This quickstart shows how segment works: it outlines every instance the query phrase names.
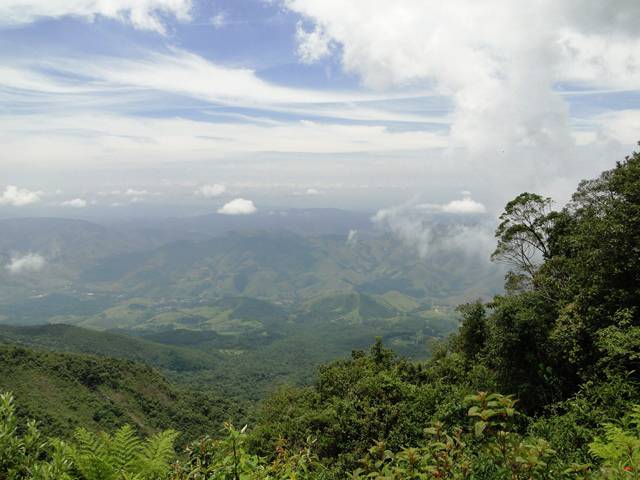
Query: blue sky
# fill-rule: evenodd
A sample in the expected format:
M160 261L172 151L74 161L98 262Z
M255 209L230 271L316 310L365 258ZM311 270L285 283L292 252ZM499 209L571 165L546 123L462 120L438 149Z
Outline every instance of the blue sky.
M434 205L467 213L497 212L513 195L531 189L565 201L580 179L594 176L633 149L640 135L640 35L630 19L639 18L637 1L615 0L605 8L596 0L521 2L505 0L438 2L434 0L107 0L2 0L0 10L0 214L14 216L51 209L71 211L118 208L144 203L193 205L214 211L237 198L248 200L259 210L274 205L379 209L399 205Z

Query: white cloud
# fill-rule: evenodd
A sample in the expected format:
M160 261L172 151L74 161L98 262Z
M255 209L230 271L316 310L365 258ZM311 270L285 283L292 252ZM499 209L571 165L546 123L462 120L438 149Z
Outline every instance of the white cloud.
M225 13L219 13L217 14L211 18L211 24L214 28L218 29L224 27L226 24L226 18L224 14Z
M440 204L428 203L415 205L415 208L427 212L441 212L451 214L482 214L487 212L486 206L483 204L472 199L469 191L462 191L463 198L458 200L453 200L444 204Z
M321 194L322 192L315 188L308 188L305 193L310 196L317 196Z
M195 192L196 195L200 195L206 198L211 198L218 197L225 193L226 189L225 185L219 184L213 184L211 185L204 185L197 189Z
M613 140L626 145L632 144L640 140L640 111L636 110L621 110L623 111L611 112L600 115L596 118L597 124L597 134L593 139L594 141L603 140Z
M76 16L91 21L97 16L101 16L129 24L137 29L155 31L161 33L167 33L162 17L166 15L171 15L181 21L190 20L191 0L36 0L1 0L0 5L0 25L17 25L30 23L43 18L57 18L65 16Z
M567 140L568 111L562 99L553 90L558 47L554 44L555 24L549 14L554 8L551 2L523 4L509 0L493 0L486 2L451 1L444 9L438 0L357 0L350 2L335 0L287 0L284 4L313 22L318 30L341 46L341 59L345 70L359 75L367 86L378 89L394 86L434 86L442 95L451 95L455 103L451 139L465 148L482 151L500 145L512 146L525 143L563 145ZM309 39L301 38L303 48Z
M27 272L34 272L42 270L46 264L45 258L39 254L29 252L24 254L17 254L12 257L9 263L6 267L11 274L19 274Z
M150 194L151 193L146 190L139 190L131 188L128 188L123 195L133 197L138 197L150 195Z
M257 210L254 204L251 200L246 200L241 198L237 198L232 200L216 211L220 214L229 215L246 215L255 213Z
M578 178L559 161L576 155L576 138L572 131L572 120L566 98L557 87L558 83L580 81L585 88L640 88L640 31L631 27L631 20L640 14L640 2L629 0L596 1L586 0L519 2L511 0L488 0L484 1L452 0L444 4L439 0L352 0L281 0L285 7L300 14L322 40L321 45L336 44L330 53L339 57L345 71L359 76L365 86L375 90L417 88L432 88L435 92L452 100L454 109L448 117L451 123L446 161L456 163L460 170L482 165L486 173L522 164L522 172L548 170L547 176L562 174ZM301 51L315 51L315 36L297 35Z
M280 104L326 102L352 100L361 97L365 99L372 96L363 95L334 93L284 87L260 79L253 70L245 68L232 68L210 62L204 58L183 50L173 49L171 54L150 53L143 58L121 59L108 59L81 66L75 62L63 59L56 63L56 69L77 71L81 68L83 73L103 80L114 86L134 86L168 92L184 94L194 97L227 104L248 106L267 105L275 106Z
M443 122L434 115L417 114L408 110L398 111L383 104L370 104L366 102L430 95L427 91L407 93L385 93L354 91L344 92L287 87L263 80L252 69L224 66L184 50L173 48L167 53L144 51L134 58L99 57L92 58L90 63L74 57L33 56L18 62L10 62L0 68L0 83L13 90L6 95L19 102L26 99L19 93L25 90L47 95L48 105L69 108L69 94L73 96L73 106L85 104L93 106L120 106L138 102L168 101L165 93L185 95L205 101L241 107L319 116L339 117L357 120L388 120L422 122ZM242 114L226 113L241 118ZM76 80L81 75L85 81ZM263 123L270 121L265 116Z
M446 147L447 139L444 134L425 131L396 131L380 125L352 125L304 122L275 122L269 125L236 122L208 122L177 118L137 118L124 115L100 113L88 114L51 114L44 115L0 115L0 139L8 159L15 158L17 166L27 161L35 165L77 166L81 158L84 168L88 165L86 158L91 158L93 166L141 165L152 166L162 161L193 160L208 161L212 159L250 152L327 153L345 153L414 151ZM144 155L140 154L141 144L144 144ZM40 147L45 140L47 149ZM77 140L81 132L83 141Z
M377 225L381 229L389 231L401 241L411 248L415 248L421 258L426 257L429 251L433 234L431 228L426 224L421 216L416 215L409 205L403 205L379 210L372 218L373 223Z
M86 200L79 198L74 198L76 199L72 199L64 201L60 203L60 206L66 207L77 208L82 208L86 207L88 203Z
M8 185L0 195L0 205L19 206L23 206L39 202L42 192L38 191L33 191L12 185Z
M477 214L486 213L486 207L481 203L475 201L470 198L470 196L467 196L460 200L455 200L448 203L442 206L442 211L446 213L463 214Z
M303 27L301 22L299 22L296 31L296 36L298 43L298 56L303 63L313 63L330 54L331 48L331 38L325 34L321 27L317 26L311 31L306 31Z
M495 240L493 234L494 225L482 223L467 224L446 222L438 222L429 210L411 202L402 205L379 210L372 218L373 223L380 229L390 233L408 247L415 250L422 259L444 252L451 252L456 251L477 258L488 260L491 252L495 246Z

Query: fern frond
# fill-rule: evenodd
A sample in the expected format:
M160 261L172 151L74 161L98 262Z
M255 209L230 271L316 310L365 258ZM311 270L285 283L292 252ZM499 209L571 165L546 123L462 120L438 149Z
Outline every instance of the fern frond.
M171 463L175 455L174 448L174 442L178 435L178 433L172 430L167 430L156 434L149 438L142 447L141 451L136 460L136 470L146 478L159 478L167 474Z
M76 467L86 480L109 480L114 478L115 470L112 466L109 451L107 446L110 442L110 437L105 434L98 436L80 427L75 434L76 445L72 452L72 456Z
M112 466L117 470L122 471L136 459L141 449L141 442L137 435L132 427L128 425L124 425L116 431L114 435L110 438L109 451L109 460Z

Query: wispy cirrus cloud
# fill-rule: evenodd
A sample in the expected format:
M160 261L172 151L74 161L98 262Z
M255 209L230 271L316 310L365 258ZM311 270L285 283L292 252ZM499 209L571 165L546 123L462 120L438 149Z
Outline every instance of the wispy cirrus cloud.
M68 16L78 17L91 21L100 16L126 23L138 29L155 31L162 34L166 33L166 25L162 18L163 15L170 15L181 21L189 21L192 4L191 0L103 0L99 1L91 0L3 0L0 4L0 25L11 26L26 24L45 18L58 18Z
M440 134L422 131L395 131L383 126L330 124L310 122L283 122L267 125L197 121L184 118L148 118L140 119L118 114L50 114L46 116L36 115L0 116L0 135L6 152L12 152L16 155L8 155L7 165L14 157L18 163L27 160L35 164L46 165L53 160L59 165L77 165L80 154L90 158L94 166L125 164L150 165L160 162L175 161L177 156L194 160L203 160L250 152L317 153L337 153L412 151L443 147L447 144L446 138ZM43 141L47 143L46 156L40 146Z
M233 67L214 62L182 49L170 48L162 52L147 50L130 57L101 56L92 58L90 62L81 57L57 57L47 56L7 60L0 70L0 87L4 86L7 101L21 102L39 109L68 108L134 109L147 108L155 102L162 102L165 108L171 108L171 103L182 104L185 97L203 102L201 108L223 105L249 111L249 121L267 120L272 114L340 119L351 121L447 124L447 120L442 118L440 104L435 108L434 113L410 111L416 107L398 108L397 100L430 98L430 89L404 92L383 92L324 90L284 86L262 79L253 69ZM262 111L263 118L258 120L256 111Z

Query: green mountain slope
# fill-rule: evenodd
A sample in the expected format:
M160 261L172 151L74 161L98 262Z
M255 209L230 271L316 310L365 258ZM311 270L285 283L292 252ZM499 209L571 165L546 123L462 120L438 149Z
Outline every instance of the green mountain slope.
M90 330L68 325L56 324L46 325L21 327L11 326L0 326L0 343L10 343L43 348L62 352L83 353L124 359L148 364L158 368L176 371L187 371L211 368L218 359L213 353L193 350L165 345L159 343L112 333Z
M328 320L350 322L358 323L363 321L375 319L387 319L396 316L399 312L391 305L382 298L375 298L369 295L352 292L345 293L337 293L319 296L314 298L303 304L301 314L305 318L316 320Z
M128 361L87 355L51 352L6 345L0 347L0 391L13 391L21 406L20 415L37 418L45 431L66 436L79 426L94 430L129 424L146 433L168 428L173 428L184 432L184 440L201 434L217 432L221 421L240 416L239 408L231 402L211 395L182 391L172 386L158 373L148 366Z

